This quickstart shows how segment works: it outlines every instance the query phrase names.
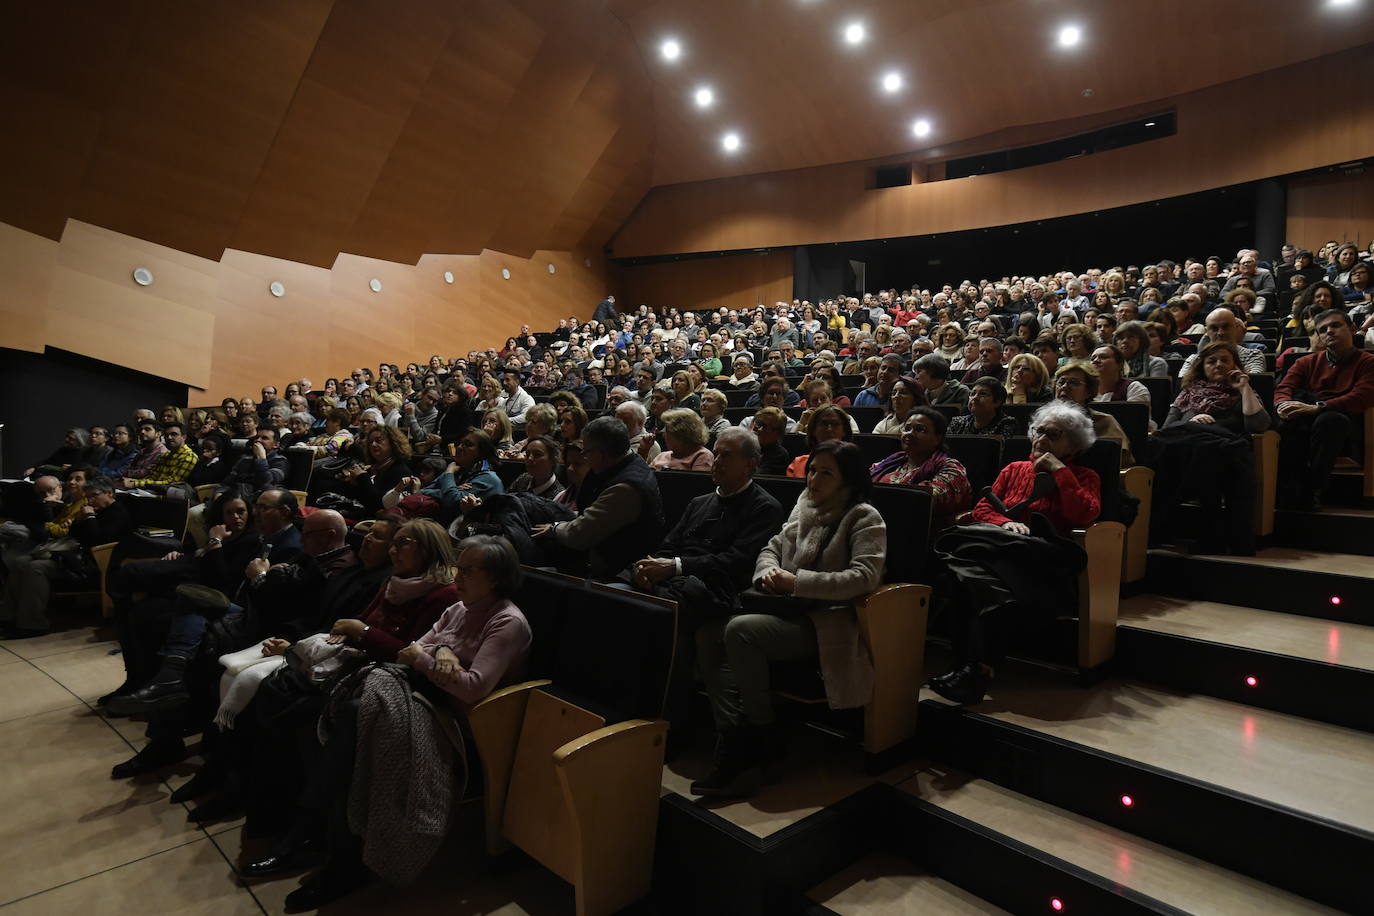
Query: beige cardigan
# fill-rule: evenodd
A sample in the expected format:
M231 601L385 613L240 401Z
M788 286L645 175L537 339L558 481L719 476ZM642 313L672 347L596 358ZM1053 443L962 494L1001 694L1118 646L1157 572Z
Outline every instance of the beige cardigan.
M830 707L840 709L865 705L872 696L873 669L867 648L862 644L854 609L847 603L870 593L881 585L886 553L886 526L880 514L869 502L818 510L805 490L780 532L772 538L759 555L753 577L756 584L765 571L775 566L796 574L794 597L835 602L837 607L808 612L817 630L819 657Z

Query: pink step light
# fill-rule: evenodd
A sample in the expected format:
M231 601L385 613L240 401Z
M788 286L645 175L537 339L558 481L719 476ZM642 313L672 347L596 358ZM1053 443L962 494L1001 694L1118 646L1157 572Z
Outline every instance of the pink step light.
M1135 802L1133 796L1124 793L1120 798L1120 802L1123 807L1132 808Z
M1056 897L1051 899L1050 903L1051 909L1057 912L1062 912L1065 908L1063 901L1059 898Z
M1245 684L1250 687L1256 687L1258 684L1258 679L1252 675L1245 678Z

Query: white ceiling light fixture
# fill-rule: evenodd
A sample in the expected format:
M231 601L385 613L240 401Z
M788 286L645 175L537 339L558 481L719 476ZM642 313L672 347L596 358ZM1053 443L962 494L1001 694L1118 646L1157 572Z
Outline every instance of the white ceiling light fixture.
M681 56L682 50L680 43L675 39L670 38L663 41L660 46L660 51L661 55L665 61L673 62L678 60Z
M1355 6L1358 0L1327 0L1327 4L1328 8L1346 8Z
M556 268L554 264L550 262L547 266L548 273L553 276L556 272Z
M881 85L884 91L888 93L895 93L903 87L903 79L901 74L896 71L891 71L882 76Z
M269 290L272 296L280 298L285 294L285 286L279 281L272 281L269 286Z
M453 284L455 280L454 274L450 271L445 271L443 274L444 281L448 284Z
M372 278L369 283L369 288L375 293L380 293L382 289L382 284L379 278Z
M1058 43L1060 47L1067 48L1073 47L1078 45L1082 38L1082 30L1077 24L1068 24L1061 27L1058 32Z
M502 268L501 275L504 280L509 280L511 277L511 271L507 268Z
M742 142L740 136L735 132L729 132L724 134L721 140L722 148L727 152L735 152L740 149Z
M930 121L924 118L920 118L915 121L912 126L912 132L916 137L921 138L927 137L931 133L932 127Z
M867 36L865 25L860 21L854 21L847 24L843 30L843 35L844 39L847 44L857 46L865 41Z
M141 286L150 286L154 281L154 276L146 267L138 267L133 270L132 275L135 282Z
M703 109L711 107L715 101L713 90L709 87L704 86L696 89L694 93L694 99L695 103L698 107Z

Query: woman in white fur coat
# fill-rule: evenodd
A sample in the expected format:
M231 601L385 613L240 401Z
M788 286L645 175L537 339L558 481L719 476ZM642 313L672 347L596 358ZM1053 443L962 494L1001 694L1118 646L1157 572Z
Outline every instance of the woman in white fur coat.
M773 757L777 745L768 666L774 660L819 659L830 705L834 708L862 707L872 695L873 664L861 639L851 601L872 592L881 584L887 547L885 522L868 500L870 482L862 451L852 443L834 440L817 444L806 467L806 488L780 532L773 537L757 558L752 587L740 596L745 613L704 625L697 632L698 657L712 707L718 738L713 772L692 784L693 794L720 797L744 797L758 791L762 764Z

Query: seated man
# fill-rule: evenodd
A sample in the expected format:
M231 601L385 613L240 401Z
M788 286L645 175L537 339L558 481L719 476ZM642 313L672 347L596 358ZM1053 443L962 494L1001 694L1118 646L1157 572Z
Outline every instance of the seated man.
M745 407L756 409L773 407L782 412L787 403L787 394L798 398L794 403L800 404L800 399L790 388L785 379L774 376L765 380L757 392L746 401ZM798 421L784 415L785 423L785 432L795 432ZM753 416L747 416L738 423L740 428L749 429L753 428Z
M126 476L122 481L124 489L145 488L155 486L164 487L185 481L198 461L197 453L186 443L186 435L182 424L173 422L163 425L162 433L165 449L149 471L143 477Z
M615 408L614 415L627 429L631 449L640 454L646 461L650 461L662 451L654 436L644 428L648 417L648 412L643 403L634 399L624 402ZM642 444L646 438L650 442L646 455Z
M893 386L902 373L903 365L901 357L894 354L889 354L881 358L877 381L874 385L858 392L852 404L857 407L867 407L872 406L885 407L889 403Z
M693 499L657 551L635 563L629 578L639 588L679 601L677 648L679 652L665 714L675 724L684 724L690 704L694 662L694 633L703 620L738 613L738 594L750 586L755 559L786 518L778 501L753 480L762 455L757 437L750 431L728 426L716 439L711 473L715 491Z
M136 448L132 459L125 470L125 479L136 480L145 478L152 473L159 459L166 453L167 448L163 443L160 426L152 419L138 420L135 428Z
M758 473L775 476L784 476L792 458L782 443L789 420L779 407L766 407L758 411L751 420L751 430L755 434L761 450L761 456Z
M92 547L117 541L133 529L133 521L126 508L115 501L113 480L93 475L87 480L82 470L75 469L70 473L73 480L80 480L81 489L78 512L65 533L79 542L80 549L55 552L40 545L34 550L6 549L4 555L8 576L0 603L0 637L7 639L23 639L47 634L49 627L47 608L53 582L64 576L76 580L96 575L95 563L89 552ZM47 498L42 501L52 506L54 500ZM39 478L55 484L54 478Z
M979 340L978 344L979 362L966 371L961 380L963 384L970 385L980 378L991 377L1005 383L1006 375L1006 367L1004 363L1002 341L995 337L986 337Z
M1276 389L1274 398L1282 436L1280 464L1287 500L1305 508L1319 508L1337 458L1350 445L1357 450L1374 446L1362 441L1363 412L1374 406L1374 354L1355 347L1354 329L1346 313L1333 308L1321 313L1316 320L1317 344L1325 348L1298 358Z
M1199 342L1199 351L1204 343L1217 341L1231 343L1237 347L1241 358L1243 371L1251 375L1264 373L1268 370L1264 352L1243 346L1243 340L1246 334L1245 325L1230 308L1222 306L1212 310L1205 318L1206 339ZM1197 358L1197 353L1192 353L1185 359L1180 369L1180 376L1188 372Z
M508 369L502 375L502 384L504 392L499 401L499 405L505 410L513 424L523 426L526 413L535 403L532 396L521 387L522 375L518 370Z
M630 451L629 434L621 420L602 416L588 424L582 431L583 457L589 471L578 492L579 517L569 521L536 526L531 535L546 539L553 546L561 571L580 571L584 566L592 578L613 579L648 548L656 548L663 537L664 521L661 498L653 472L638 454Z
M924 390L927 401L930 405L947 404L954 404L962 407L968 399L969 389L959 381L950 379L950 364L942 357L932 352L917 359L913 364L914 375L918 383Z

